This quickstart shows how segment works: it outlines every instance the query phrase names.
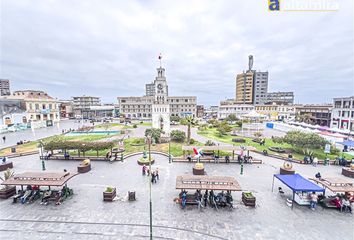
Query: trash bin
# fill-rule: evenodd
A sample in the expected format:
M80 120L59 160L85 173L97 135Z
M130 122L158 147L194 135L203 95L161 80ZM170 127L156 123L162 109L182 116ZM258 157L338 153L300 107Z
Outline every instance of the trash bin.
M11 148L11 153L16 153L16 148L14 147Z

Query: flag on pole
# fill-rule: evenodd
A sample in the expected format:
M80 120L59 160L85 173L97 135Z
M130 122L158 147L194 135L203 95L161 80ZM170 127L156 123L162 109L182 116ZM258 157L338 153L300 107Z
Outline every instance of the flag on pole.
M163 59L162 58L161 52L158 57L159 60Z

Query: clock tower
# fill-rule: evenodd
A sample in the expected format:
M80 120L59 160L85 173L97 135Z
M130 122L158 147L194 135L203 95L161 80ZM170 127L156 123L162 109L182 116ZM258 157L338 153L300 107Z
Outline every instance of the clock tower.
M170 131L170 107L168 101L168 87L165 75L165 69L160 66L157 70L157 77L156 77L154 82L155 88L154 101L152 105L152 127L162 129L167 135Z

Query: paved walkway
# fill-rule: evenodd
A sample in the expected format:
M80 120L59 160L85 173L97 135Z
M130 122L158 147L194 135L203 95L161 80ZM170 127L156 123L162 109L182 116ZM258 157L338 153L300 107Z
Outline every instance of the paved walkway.
M318 207L316 211L312 211L305 207L295 206L293 211L286 204L286 198L291 198L291 191L279 182L275 181L275 190L280 185L284 190L286 195L282 196L271 190L273 174L278 172L282 161L259 155L266 164L258 165L244 165L244 174L240 176L240 166L236 164L204 164L208 175L223 175L236 177L243 189L252 191L257 199L257 208L251 208L244 206L241 202L241 192L233 193L235 207L232 211L225 209L216 210L208 207L199 212L195 206L190 206L183 210L172 200L178 196L179 191L175 189L175 180L177 175L186 174L191 174L193 164L187 163L169 163L167 158L159 155L155 155L156 162L152 168L159 168L160 176L158 183L153 185L153 231L154 239L247 239L316 239L331 240L335 239L350 240L354 239L353 230L353 215ZM74 189L74 196L59 206L51 204L47 206L41 205L37 202L30 204L12 204L10 200L0 200L0 233L1 239L75 239L79 240L100 239L146 239L149 234L149 203L148 178L141 175L141 168L136 162L139 156L135 156L122 162L109 163L103 162L92 162L92 170L88 173L78 175L68 182L68 186ZM322 166L314 167L306 165L295 165L295 170L306 177L313 177L319 170L323 176L346 178L340 174L340 167L334 166ZM36 155L14 159L15 172L20 173L26 171L41 171L41 162ZM78 163L74 161L46 161L47 171L60 171L65 168L70 171L75 171ZM119 197L118 201L108 203L102 202L102 192L106 186L116 186ZM127 191L136 191L137 201L133 202L126 202Z
M49 127L36 129L33 131L29 129L22 131L1 134L1 139L0 148L4 148L9 147L14 145L21 140L27 140L32 141L51 136L59 134L61 134L63 129L67 130L68 129L72 128L73 129L77 129L77 128L82 126L82 123L78 123L77 121L71 120L64 120L62 121L53 125L53 126ZM3 136L7 137L6 138L6 142L4 143L2 139ZM92 125L88 122L84 122L83 125Z

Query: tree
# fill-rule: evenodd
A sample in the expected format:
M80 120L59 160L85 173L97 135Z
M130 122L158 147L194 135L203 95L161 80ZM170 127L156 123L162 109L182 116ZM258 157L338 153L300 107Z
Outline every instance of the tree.
M190 144L191 132L191 127L196 125L197 123L197 122L193 117L189 115L190 116L187 116L183 119L181 119L181 124L186 125L187 125L187 142L188 146Z
M149 128L145 130L145 136L151 136L152 138L155 142L156 143L158 143L160 139L161 135L164 132L160 129L156 128Z
M329 142L317 134L313 133L306 133L299 131L288 131L284 137L274 139L277 143L283 142L287 143L291 145L299 151L300 149L303 151L307 151L310 149L318 149L323 147Z
M182 119L178 116L171 116L170 119L171 122L178 122Z
M262 135L262 133L260 132L256 132L253 134L256 138L260 138Z
M230 122L234 122L238 119L237 118L235 114L232 114L228 115L229 116L225 119Z
M185 132L178 130L175 130L171 131L171 140L178 142L184 142L186 137Z
M229 124L225 121L223 121L223 123L222 121L218 127L217 126L217 131L218 131L220 136L226 135L227 133L231 131L231 128Z
M310 123L312 122L313 118L311 114L307 113L306 114L302 114L297 116L297 120L301 122Z

